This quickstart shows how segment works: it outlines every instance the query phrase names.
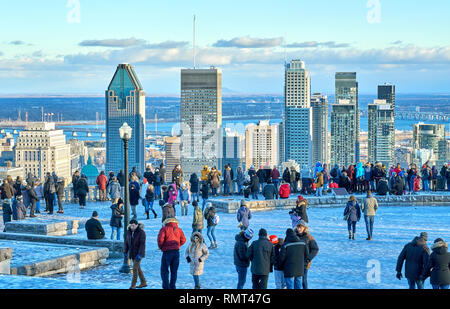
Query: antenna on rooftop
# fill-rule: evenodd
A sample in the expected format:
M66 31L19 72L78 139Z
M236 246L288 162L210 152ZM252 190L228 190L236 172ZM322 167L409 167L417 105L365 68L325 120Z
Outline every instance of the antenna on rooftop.
M196 28L195 30L196 17L194 13L193 20L193 67L195 70L196 62L196 51L195 38L196 40L195 34L196 34L195 32Z

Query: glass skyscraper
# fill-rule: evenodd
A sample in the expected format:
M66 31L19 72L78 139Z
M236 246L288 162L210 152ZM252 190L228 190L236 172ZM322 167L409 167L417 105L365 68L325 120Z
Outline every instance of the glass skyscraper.
M106 172L113 171L117 175L120 169L124 169L124 156L123 143L119 134L119 129L125 121L132 129L132 136L128 144L129 148L128 152L129 166L130 171L134 165L142 174L145 169L145 143L144 139L145 127L145 93L141 84L133 68L130 64L119 64L113 77L105 93L106 103Z

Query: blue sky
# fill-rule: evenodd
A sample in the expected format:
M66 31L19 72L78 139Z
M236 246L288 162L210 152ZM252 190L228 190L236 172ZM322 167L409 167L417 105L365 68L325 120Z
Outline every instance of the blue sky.
M197 14L197 61L200 67L219 66L223 71L223 87L237 93L283 93L283 65L286 45L286 59L300 58L304 60L312 76L312 91L332 94L334 90L334 71L356 71L361 93L375 93L377 85L386 82L396 84L398 93L450 93L450 0L414 1L399 0L283 1L233 1L157 1L49 0L31 1L17 0L0 2L2 34L0 38L0 94L41 93L102 94L114 72L116 65L121 62L132 63L148 95L179 94L180 69L192 66L192 17Z

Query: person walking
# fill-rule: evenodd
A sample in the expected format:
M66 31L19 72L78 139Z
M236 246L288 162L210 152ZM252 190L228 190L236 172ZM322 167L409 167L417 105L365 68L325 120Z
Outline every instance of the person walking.
M105 232L100 221L98 219L98 213L97 211L93 211L92 216L89 220L86 221L85 225L85 229L87 233L87 238L91 240L92 239L96 240L97 239L103 239L105 236Z
M112 204L111 207L112 213L110 221L110 224L112 231L110 239L113 240L115 235L117 234L117 240L120 240L120 237L122 225L122 218L124 217L123 202L122 198L118 198L117 203Z
M267 231L265 229L261 228L258 233L259 239L253 242L248 249L247 257L251 263L252 283L252 289L267 289L267 284L270 271L274 263L273 247L272 243L268 239Z
M98 186L99 193L99 197L100 201L105 201L106 199L106 187L108 180L106 176L104 171L101 171L99 175L97 176L96 183Z
M195 200L193 203L194 210L193 217L193 221L192 225L193 233L197 232L201 233L204 226L203 220L204 220L203 212L202 211L198 205L198 204Z
M204 242L202 234L198 232L194 232L191 236L191 243L186 249L185 254L187 262L190 264L190 273L193 277L196 290L201 288L199 276L203 274L204 264L205 260L209 257L209 252Z
M131 184L130 182L129 192L129 196L130 202L129 200L131 207L133 216L132 219L137 219L137 214L136 207L139 203L140 195L139 188L132 182Z
M136 220L132 219L129 223L127 230L127 237L125 242L124 253L125 258L128 256L133 262L133 268L132 275L133 273L130 289L141 288L147 287L146 279L141 268L141 260L145 257L146 235L144 229L144 225L140 223ZM138 276L140 281L140 285L136 286Z
M434 290L435 289L449 289L450 285L450 254L448 251L448 246L446 242L441 238L436 238L432 247L432 252L429 258L426 266L423 270L420 280L423 281L430 275L430 282Z
M151 210L154 216L154 218L157 218L157 214L155 211L153 206L154 204L155 197L154 186L150 184L147 188L145 195L146 205L147 206L146 211L147 219L149 219L149 211Z
M108 194L112 200L112 204L116 204L121 196L121 187L118 181L116 176L113 176L111 181L108 187Z
M290 228L286 230L286 237L283 246L281 246L280 255L280 263L282 266L284 274L285 282L287 289L302 289L302 278L304 275L305 263L309 255L309 251L307 246L305 242L300 240L296 235L293 229Z
M204 217L207 223L207 232L208 240L209 238L211 244L209 248L210 249L216 249L217 247L217 243L215 234L215 230L216 226L218 223L218 215L216 215L216 211L212 203L207 203L207 207L204 213Z
M300 220L300 221L296 227L296 232L297 236L301 241L305 242L308 250L308 255L305 262L304 274L302 278L302 285L303 289L308 289L307 275L311 265L312 260L316 257L319 251L319 248L316 241L313 236L309 232L309 228L304 220Z
M178 195L181 207L181 215L183 216L187 216L188 212L189 205L191 202L191 194L189 191L189 189L186 183L183 183L180 190Z
M404 261L405 263L405 277L407 278L409 289L415 289L417 285L417 289L424 289L424 282L420 278L423 273L426 266L427 266L430 253L429 249L426 243L428 236L426 232L422 232L417 238L417 236L409 243L405 245L403 249L399 255L397 261L396 270L397 274L396 275L397 279L401 280L402 276L402 270Z
M299 195L296 201L296 206L294 210L293 208L294 211L300 219L306 221L304 222L309 223L309 219L307 213L308 203L306 199L301 195Z
M209 194L208 182L204 180L202 180L201 183L201 190L200 188L202 199L202 211L204 211L207 200L208 200Z
M185 236L181 228L178 227L178 220L174 218L168 218L163 222L163 226L160 230L157 239L159 249L163 252L161 262L161 266L160 270L162 281L162 289L176 289L177 272L179 265L179 253L180 247L184 245L186 241ZM169 279L169 268L170 270L170 282Z
M361 208L364 213L364 217L365 221L367 234L369 236L365 239L367 240L372 240L373 232L373 227L375 214L378 208L378 204L376 198L372 197L372 193L370 190L367 192L367 196L366 198L362 204Z
M349 235L349 239L355 239L356 229L356 223L360 220L361 214L360 207L354 195L352 195L347 203L346 207L344 211L344 218L347 222Z
M199 202L199 179L196 173L192 173L194 174L191 174L189 182L190 186L190 191L192 199L193 200L197 200L195 201Z
M242 230L246 230L249 226L249 221L251 218L252 217L250 209L246 206L246 202L243 198L241 201L241 205L237 212L237 220L239 223L238 227Z
M283 238L279 238L272 234L269 238L272 244L273 244L274 256L274 268L273 272L274 272L275 283L276 289L286 289L286 285L284 275L283 266L281 265L280 256L281 247L284 243L284 239Z
M247 274L247 270L250 264L247 254L249 243L253 236L253 230L247 229L246 231L242 230L235 236L234 257L234 263L236 270L238 274L238 278L237 289L243 289L246 281Z

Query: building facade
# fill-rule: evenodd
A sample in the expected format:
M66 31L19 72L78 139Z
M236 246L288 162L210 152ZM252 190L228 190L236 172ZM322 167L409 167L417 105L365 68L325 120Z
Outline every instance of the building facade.
M176 165L181 165L181 140L180 136L171 136L169 137L164 137L165 155L165 163L166 173L165 177L167 183L172 181L172 172ZM186 180L186 175L185 178Z
M245 135L245 166L248 170L252 165L258 170L260 166L269 167L277 166L280 164L279 159L279 124L275 124L271 125L267 119L263 121L259 121L258 124L250 124L246 126Z
M394 110L394 117L395 115L395 85L391 85L388 83L383 84L385 85L378 85L378 100L385 100L387 104L391 105L392 109Z
M329 163L328 132L328 101L327 96L323 95L319 93L314 93L311 99L312 119L312 161L315 162Z
M219 167L219 155L221 151L222 139L222 70L211 66L211 69L181 69L181 109L180 113L181 127L181 164L184 175L189 178L192 173L199 174L204 165Z
M309 71L307 70L303 61L296 59L285 65L285 93L284 124L284 160L295 160L298 164L312 166L312 113L310 105L311 97L311 84Z
M68 184L71 179L71 162L70 145L66 143L66 138L62 130L55 130L55 123L38 122L36 123L28 123L26 129L20 132L14 149L15 163L15 167L23 167L25 178L29 173L44 182L47 172L55 172L58 177L64 177Z
M435 164L446 161L447 157L445 147L443 147L445 139L445 124L429 124L419 123L413 125L413 152L414 156L413 161L416 162L418 157L417 153L422 153L416 151L421 150L428 150L431 152L429 158L430 164Z
M240 134L236 131L232 131L228 128L225 128L223 136L223 142L222 153L220 157L220 168L223 172L226 164L230 164L231 169L235 172L239 166L244 168L245 156L245 145L244 136Z
M386 100L374 100L373 104L368 104L368 161L373 162L380 161L386 166L390 166L394 164L395 152L395 131L394 110L391 104L387 104Z
M353 111L355 121L352 129L355 131L355 152L354 150L355 158L355 162L359 161L360 153L360 115L358 101L358 83L356 79L356 72L335 72L335 104L337 104L342 100L348 100L350 104L355 106Z
M113 77L105 93L106 99L106 172L113 171L116 175L120 169L124 169L124 151L123 142L120 137L119 132L119 128L126 122L132 129L132 136L128 143L128 155L129 171L134 165L141 173L144 171L145 159L145 93L132 65L128 64L119 64Z
M331 121L331 158L330 156L331 167L338 163L339 167L346 166L346 167L350 164L355 164L356 160L355 149L356 138L355 136L356 132L354 128L356 124L355 113L356 106L348 100L341 100L336 104L332 104Z

